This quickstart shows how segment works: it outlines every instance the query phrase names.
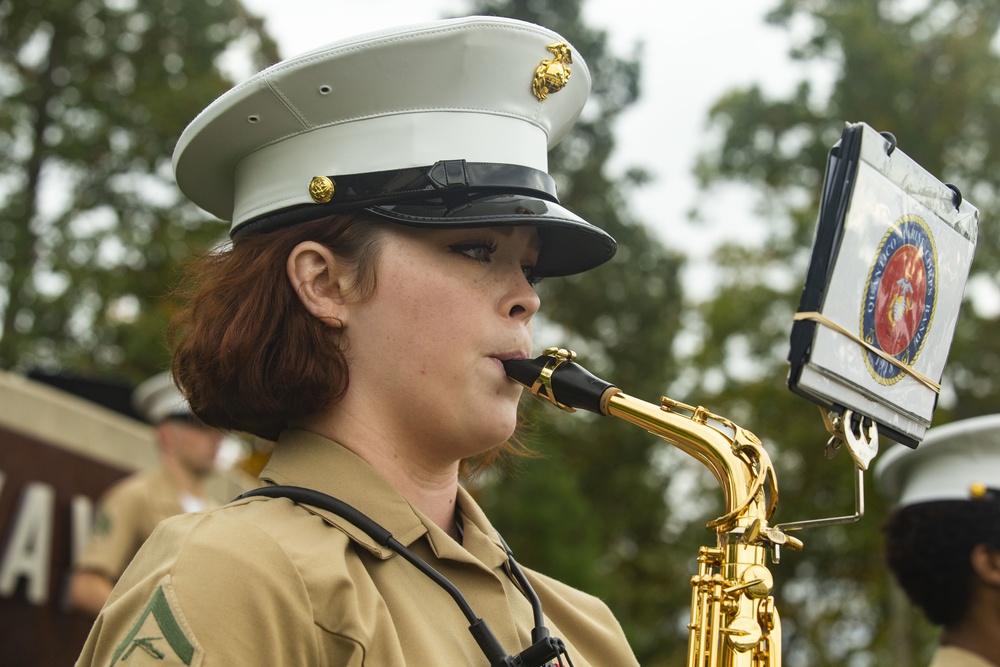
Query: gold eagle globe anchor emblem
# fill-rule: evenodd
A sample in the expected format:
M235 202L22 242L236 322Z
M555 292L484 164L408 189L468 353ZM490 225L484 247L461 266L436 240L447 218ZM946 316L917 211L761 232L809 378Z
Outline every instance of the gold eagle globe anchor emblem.
M309 193L315 203L327 203L332 199L335 189L335 184L328 176L317 176L312 178L309 185Z
M532 86L532 92L539 101L545 100L549 94L559 92L567 83L571 74L572 55L569 46L565 43L558 43L547 46L548 50L554 55L553 59L542 60L535 70Z

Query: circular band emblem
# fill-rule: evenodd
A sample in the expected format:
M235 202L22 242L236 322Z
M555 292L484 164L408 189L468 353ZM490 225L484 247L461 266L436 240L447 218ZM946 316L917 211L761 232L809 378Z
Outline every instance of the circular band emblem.
M920 217L910 214L902 217L889 228L881 242L867 278L861 316L861 339L907 366L914 364L921 351L933 319L936 304L937 270L937 257L935 245L928 226ZM876 381L884 385L892 385L902 379L904 372L898 367L868 350L863 352L868 371Z

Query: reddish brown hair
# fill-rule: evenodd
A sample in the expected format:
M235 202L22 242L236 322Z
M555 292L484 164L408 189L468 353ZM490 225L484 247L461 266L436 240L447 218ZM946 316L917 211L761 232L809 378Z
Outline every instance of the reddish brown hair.
M381 246L383 224L356 212L246 236L227 249L203 255L188 266L178 292L187 305L172 318L169 340L174 347L172 372L198 418L216 428L246 432L273 441L289 422L318 412L341 399L349 384L348 365L340 342L340 329L329 326L308 312L294 291L286 273L286 261L293 248L303 241L316 241L327 246L354 271L357 300L368 299L376 289L375 267ZM490 468L500 457L534 455L514 438L508 443L462 462L462 474L470 478Z
M329 247L356 272L359 299L368 298L375 290L375 266L381 245L381 225L359 214L346 214L247 236L230 247L201 256L189 265L178 291L187 304L171 321L170 339L175 348L172 368L175 380L184 391L195 414L207 424L221 429L243 431L273 441L289 421L312 414L337 401L347 389L349 377L346 359L340 346L339 329L324 324L305 309L286 275L286 261L293 248L303 241L316 241Z

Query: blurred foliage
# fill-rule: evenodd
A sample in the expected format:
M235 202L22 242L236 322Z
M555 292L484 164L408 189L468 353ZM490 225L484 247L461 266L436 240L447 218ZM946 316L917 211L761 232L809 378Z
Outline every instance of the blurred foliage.
M1000 130L995 111L1000 94L1000 63L996 50L1000 4L927 0L905 4L879 0L818 0L806 3L783 0L768 17L771 23L809 33L796 47L792 57L816 66L811 72L834 71L832 86L824 91L805 80L783 99L769 99L758 84L729 92L712 108L710 121L718 142L701 156L698 173L708 191L732 182L745 183L759 194L765 239L753 248L724 245L718 249L719 289L700 309L698 323L702 344L690 360L703 379L695 398L761 434L775 461L781 486L780 521L849 514L853 506L852 465L844 453L829 463L822 455L824 436L818 410L784 389L789 322L804 281L827 153L847 122L861 121L896 136L900 148L943 181L955 183L982 212L978 249L967 294L944 379L945 387L934 424L997 411L1000 374L1000 340L996 335L1000 251L990 212L996 208L1000 175ZM775 569L778 605L784 620L785 665L924 665L937 633L901 603L882 561L879 527L889 509L868 475L867 516L858 524L804 531L805 552L788 555ZM882 450L893 444L883 438Z
M749 185L760 197L758 216L768 233L758 246L723 245L715 256L718 286L710 300L691 306L679 281L685 258L667 249L629 210L629 195L648 180L640 168L614 177L607 169L618 118L639 96L641 45L626 57L611 52L606 33L581 21L583 0L473 0L470 12L523 18L565 35L586 59L595 87L582 119L549 157L564 205L615 235L621 249L613 262L583 275L544 282L536 345L572 347L586 367L637 397L653 401L670 385L686 385L681 401L704 405L757 433L773 454L781 487L780 521L841 515L853 508L853 470L845 456L823 460L825 433L817 409L785 389L787 337L807 264L826 155L846 121L861 121L896 135L900 148L945 181L953 182L985 213L997 206L1000 127L992 118L1000 95L1000 66L995 51L1000 5L984 0L919 0L903 4L880 0L781 0L768 19L803 35L792 56L836 71L829 91L805 80L783 99L770 99L758 84L729 92L711 110L714 145L702 155L696 172L708 192L735 182ZM185 124L231 83L217 66L234 49L250 53L257 69L278 58L264 27L235 0L198 2L125 0L0 0L0 364L17 370L40 365L137 380L166 366L163 328L175 306L169 294L179 263L223 237L226 229L187 203L174 187L168 157ZM489 476L476 492L521 562L602 597L619 616L642 665L684 664L690 592L698 546L714 540L703 524L718 514L720 490L701 466L638 428L587 414L567 415L529 399L525 440L541 454L510 475ZM924 663L934 635L892 588L881 562L879 528L886 502L869 489L867 517L858 524L803 532L806 548L773 567L785 637L785 665L908 665ZM964 304L935 423L996 411L1000 342L988 298ZM972 280L985 295L997 297L1000 250L990 215L984 215ZM683 332L700 342L689 355L678 359L676 337Z
M0 0L0 284L4 285L0 302L0 367L66 369L85 375L114 375L136 381L166 367L168 356L164 340L165 325L175 306L169 295L179 263L219 241L226 233L225 225L212 221L181 197L174 184L169 160L174 144L188 121L232 84L216 65L228 51L247 52L258 67L277 60L276 48L257 17L250 15L237 0L197 2L138 0Z

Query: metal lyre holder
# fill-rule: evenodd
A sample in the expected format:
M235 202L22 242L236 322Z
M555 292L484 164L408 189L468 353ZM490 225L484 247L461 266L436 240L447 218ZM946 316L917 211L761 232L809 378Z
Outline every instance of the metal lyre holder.
M879 447L878 425L871 419L857 414L850 410L840 413L824 410L821 406L819 409L830 437L826 443L825 452L826 459L833 459L845 444L855 466L854 501L855 506L853 515L796 521L779 524L775 527L784 532L790 532L808 528L855 523L863 517L865 512L864 493L864 474L877 454ZM780 561L780 544L773 547L772 559L776 563Z

